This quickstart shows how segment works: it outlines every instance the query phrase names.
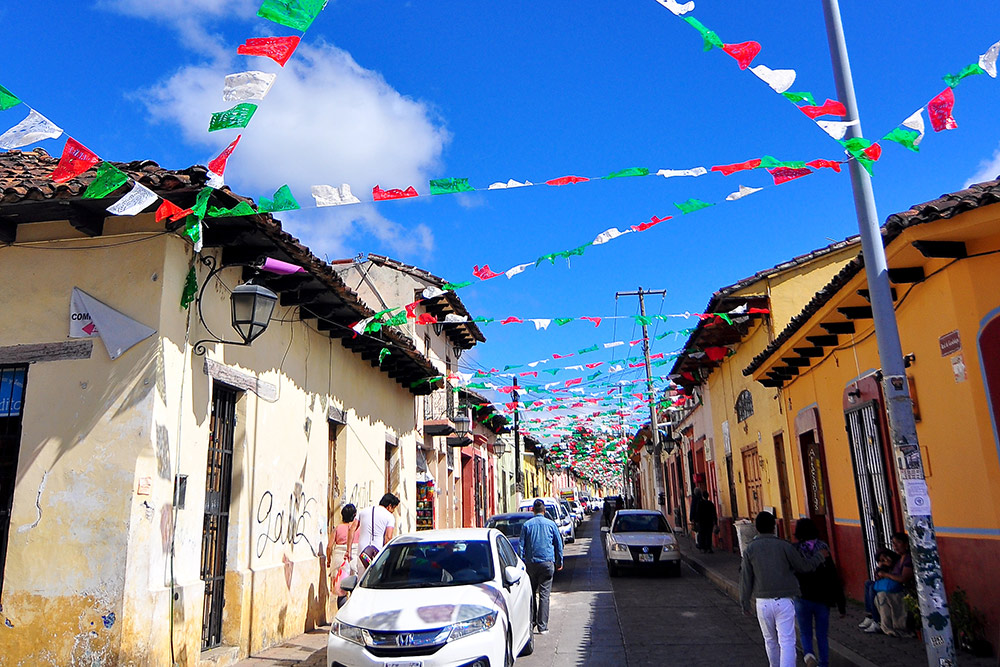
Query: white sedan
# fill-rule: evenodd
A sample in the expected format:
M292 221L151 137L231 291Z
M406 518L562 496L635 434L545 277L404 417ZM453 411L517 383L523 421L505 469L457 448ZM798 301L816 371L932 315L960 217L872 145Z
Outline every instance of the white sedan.
M668 570L675 576L681 575L681 557L676 540L668 524L660 512L647 510L628 510L622 509L617 512L606 536L607 567L611 576L618 576L623 569L637 570L642 569Z
M510 667L517 656L533 652L531 620L531 588L525 567L505 536L496 529L456 529L423 532L396 537L383 549L360 580L349 576L340 583L342 588L353 592L330 626L327 655L327 667Z

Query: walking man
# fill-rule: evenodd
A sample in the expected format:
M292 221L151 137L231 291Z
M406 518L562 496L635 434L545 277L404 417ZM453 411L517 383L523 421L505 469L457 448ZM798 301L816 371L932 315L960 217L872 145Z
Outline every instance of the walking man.
M558 527L555 522L545 517L545 503L540 499L536 499L532 506L534 517L525 522L521 528L519 546L520 554L525 563L532 589L532 624L540 634L548 633L549 604L552 582L555 571L563 569L563 546Z
M744 613L749 615L751 596L756 597L756 613L763 637L770 667L796 667L795 610L793 599L800 595L799 582L794 573L812 572L819 567L830 554L824 547L807 557L787 541L777 538L774 534L776 520L774 515L768 512L760 512L754 521L758 534L744 552L741 570L740 589L740 602Z
M357 519L348 530L347 544L353 544L355 530L360 536L358 542L358 566L356 570L363 573L381 549L392 539L395 529L395 520L394 513L400 503L399 498L391 493L386 493L380 500L378 505L366 508L358 512Z

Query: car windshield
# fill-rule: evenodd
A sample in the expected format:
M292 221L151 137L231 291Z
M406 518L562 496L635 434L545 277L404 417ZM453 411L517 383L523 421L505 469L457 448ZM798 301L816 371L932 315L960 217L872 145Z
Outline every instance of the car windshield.
M619 513L611 532L620 533L649 532L670 532L667 524L663 516L659 514L623 514Z
M508 538L519 538L521 529L524 524L532 516L525 515L525 516L497 518L490 520L487 524L487 528L494 528L500 531Z
M450 586L482 583L494 579L494 566L488 541L474 540L450 540L446 541L416 541L393 544L385 548L368 570L360 584L363 588L380 589L391 589Z

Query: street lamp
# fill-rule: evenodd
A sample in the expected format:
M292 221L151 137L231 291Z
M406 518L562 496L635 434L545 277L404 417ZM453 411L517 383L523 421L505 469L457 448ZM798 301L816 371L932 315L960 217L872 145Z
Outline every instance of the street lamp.
M240 337L241 341L228 341L216 335L206 323L203 313L203 298L205 290L209 283L224 267L218 267L214 256L206 255L199 260L211 269L202 286L197 299L197 306L199 318L203 327L212 337L197 341L193 346L194 354L201 356L207 354L205 343L217 343L244 346L248 346L266 330L278 298L276 294L265 287L246 283L233 289L230 296L231 304L231 324Z
M451 419L455 426L455 433L457 437L462 438L468 437L471 431L471 420L467 414L460 413Z

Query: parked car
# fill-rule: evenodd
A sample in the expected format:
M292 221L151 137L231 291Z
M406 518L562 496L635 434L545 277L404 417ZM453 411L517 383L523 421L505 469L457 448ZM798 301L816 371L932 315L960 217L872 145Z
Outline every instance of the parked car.
M580 496L579 500L580 504L586 515L590 515L592 512L591 498L588 496Z
M668 523L660 512L649 510L630 510L622 509L617 512L606 535L606 550L608 571L611 576L618 576L622 569L652 569L669 572L676 576L681 575L681 557L675 537Z
M463 665L478 667L510 665L518 655L529 655L534 649L531 627L531 587L524 565L505 536L499 530L470 528L419 532L395 537L380 553L360 579L352 575L341 581L341 588L351 592L350 598L337 614L328 636L327 665L353 667L376 665L420 665L424 667Z
M569 502L571 508L573 512L577 519L577 526L579 526L583 521L586 515L583 505L579 502L575 500Z
M591 513L596 512L600 512L603 507L603 498L590 498L589 503Z
M553 516L549 517L556 522L565 543L573 543L575 540L575 528L573 520L570 518L569 513L560 503L553 498L549 497L540 497L546 506L546 515L548 516L550 509ZM532 511L532 507L536 498L524 498L519 505L519 511Z
M517 553L519 553L519 542L521 529L525 522L535 515L531 512L517 512L494 515L487 520L486 527L497 529L506 536Z
M577 515L572 506L572 501L566 500L560 500L561 507L566 511L572 522L575 531L579 526L582 521L582 517Z

